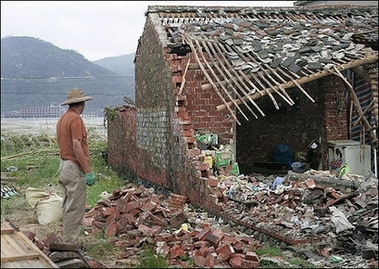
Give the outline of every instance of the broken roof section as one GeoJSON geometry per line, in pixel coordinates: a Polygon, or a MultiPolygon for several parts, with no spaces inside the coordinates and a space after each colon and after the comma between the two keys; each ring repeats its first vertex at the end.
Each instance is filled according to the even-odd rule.
{"type": "MultiPolygon", "coordinates": [[[[250,109],[255,118],[260,114],[265,115],[253,101],[263,96],[269,96],[276,108],[279,109],[276,99],[276,95],[291,105],[295,103],[286,92],[287,88],[298,87],[312,102],[313,100],[300,85],[333,74],[341,76],[341,71],[368,64],[377,63],[378,59],[377,45],[378,41],[378,7],[350,6],[304,7],[228,7],[180,6],[149,6],[147,13],[166,30],[166,46],[170,52],[182,55],[191,51],[210,84],[203,85],[203,89],[213,89],[223,96],[223,104],[218,105],[217,110],[237,108],[248,121],[247,116],[239,109],[239,105],[249,103],[256,112],[250,109]],[[374,49],[368,44],[373,44],[374,49]]],[[[238,123],[237,117],[233,115],[238,123]]]]}

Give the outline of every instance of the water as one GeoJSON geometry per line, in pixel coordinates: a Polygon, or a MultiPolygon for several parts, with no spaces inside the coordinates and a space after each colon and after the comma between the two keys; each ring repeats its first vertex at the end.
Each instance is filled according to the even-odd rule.
{"type": "MultiPolygon", "coordinates": [[[[3,137],[7,136],[24,135],[47,135],[50,137],[56,137],[56,124],[59,118],[32,118],[28,119],[20,118],[1,118],[1,136],[3,137]]],[[[95,131],[97,135],[106,137],[107,131],[103,124],[104,118],[102,117],[95,117],[87,118],[83,118],[86,125],[87,130],[95,131]]]]}

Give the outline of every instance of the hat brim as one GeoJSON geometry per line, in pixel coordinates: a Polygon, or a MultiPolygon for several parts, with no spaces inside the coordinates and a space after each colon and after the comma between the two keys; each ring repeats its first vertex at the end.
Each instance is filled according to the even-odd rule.
{"type": "Polygon", "coordinates": [[[81,97],[69,99],[64,102],[63,102],[59,105],[61,106],[77,103],[85,101],[88,101],[93,99],[93,97],[89,96],[83,96],[85,97],[81,97]]]}

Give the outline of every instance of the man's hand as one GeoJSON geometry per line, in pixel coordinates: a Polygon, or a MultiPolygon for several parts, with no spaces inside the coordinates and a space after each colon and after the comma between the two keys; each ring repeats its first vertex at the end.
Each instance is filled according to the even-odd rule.
{"type": "Polygon", "coordinates": [[[91,173],[89,173],[85,174],[85,177],[86,183],[88,186],[92,186],[96,181],[95,176],[92,171],[91,173]]]}

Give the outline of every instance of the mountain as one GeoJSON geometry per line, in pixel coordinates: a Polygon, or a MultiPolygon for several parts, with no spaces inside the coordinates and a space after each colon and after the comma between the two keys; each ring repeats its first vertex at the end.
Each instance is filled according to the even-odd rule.
{"type": "Polygon", "coordinates": [[[126,77],[132,75],[134,78],[134,65],[133,63],[135,56],[134,52],[133,54],[122,55],[118,56],[110,57],[105,58],[94,61],[91,62],[98,65],[99,65],[121,75],[126,77]]]}
{"type": "Polygon", "coordinates": [[[134,67],[131,55],[114,57],[97,60],[98,64],[86,60],[84,56],[73,50],[62,49],[48,42],[37,38],[24,36],[1,38],[1,108],[2,114],[16,114],[21,108],[40,107],[48,107],[58,105],[66,99],[67,92],[70,88],[77,87],[81,88],[86,94],[95,97],[86,106],[86,113],[102,114],[103,108],[117,106],[123,104],[123,97],[127,95],[134,100],[134,67]],[[122,63],[121,57],[131,62],[122,63]],[[113,71],[105,67],[110,65],[113,71]],[[117,64],[112,65],[112,58],[117,64]],[[123,73],[115,73],[114,69],[123,73]]]}

